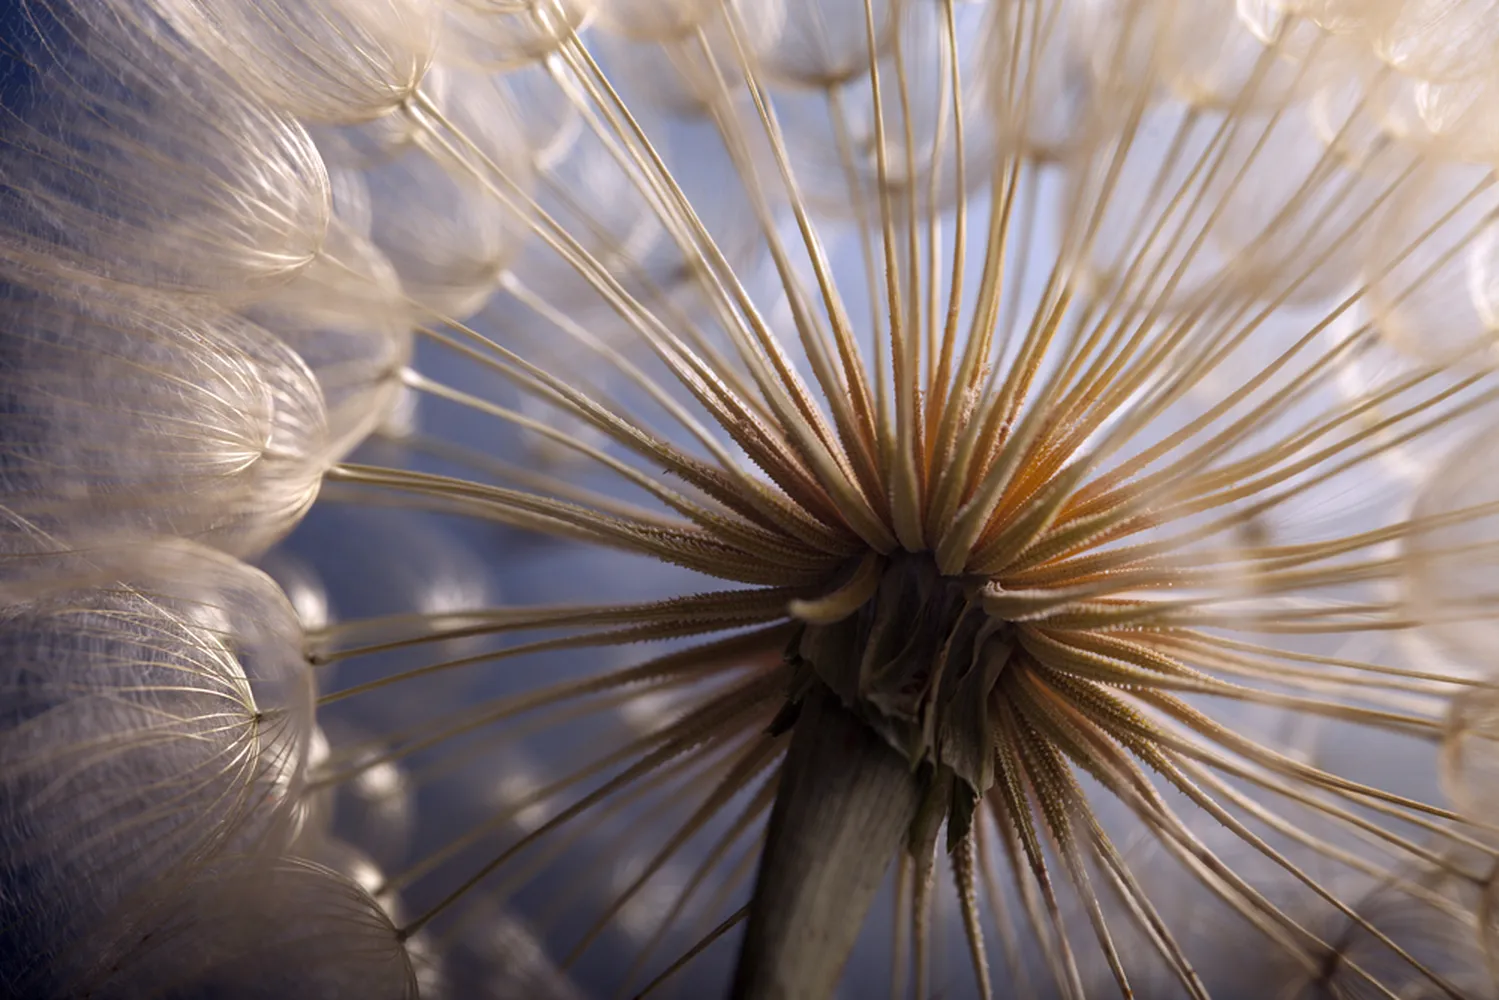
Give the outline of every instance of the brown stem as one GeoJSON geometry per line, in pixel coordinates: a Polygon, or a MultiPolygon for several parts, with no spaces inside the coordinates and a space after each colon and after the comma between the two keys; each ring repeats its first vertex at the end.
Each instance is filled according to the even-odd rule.
{"type": "Polygon", "coordinates": [[[825,1000],[833,991],[890,862],[902,851],[921,798],[921,784],[906,760],[847,709],[822,684],[816,684],[803,702],[781,774],[731,992],[732,1000],[825,1000]]]}

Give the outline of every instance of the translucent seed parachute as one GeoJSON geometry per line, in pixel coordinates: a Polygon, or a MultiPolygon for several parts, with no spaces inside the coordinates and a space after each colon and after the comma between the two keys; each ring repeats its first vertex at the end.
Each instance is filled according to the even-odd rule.
{"type": "Polygon", "coordinates": [[[0,397],[7,416],[0,452],[0,478],[6,494],[0,508],[0,556],[7,574],[25,574],[31,555],[51,551],[139,542],[167,534],[196,538],[235,553],[261,552],[290,529],[316,496],[329,457],[325,409],[318,384],[302,359],[269,331],[234,314],[165,301],[141,302],[84,284],[34,290],[11,285],[0,305],[0,320],[7,332],[0,350],[0,397]]]}
{"type": "Polygon", "coordinates": [[[330,211],[327,173],[304,127],[233,86],[216,70],[177,45],[151,43],[150,36],[117,25],[128,10],[81,5],[78,11],[39,5],[35,16],[48,42],[15,55],[30,64],[31,88],[6,93],[4,142],[0,146],[0,196],[3,200],[6,263],[44,274],[84,274],[167,292],[211,296],[237,302],[281,283],[312,262],[323,239],[330,211]]]}
{"type": "Polygon", "coordinates": [[[150,903],[163,880],[185,876],[224,853],[276,856],[295,837],[294,818],[312,716],[310,677],[300,659],[295,621],[278,590],[260,573],[212,552],[180,544],[135,554],[124,568],[59,571],[57,583],[7,607],[0,624],[4,671],[0,686],[0,742],[7,765],[0,786],[0,857],[6,887],[0,918],[6,930],[5,988],[17,995],[66,995],[70,977],[81,974],[93,940],[150,903]],[[110,583],[61,585],[69,577],[103,576],[110,583]]]}

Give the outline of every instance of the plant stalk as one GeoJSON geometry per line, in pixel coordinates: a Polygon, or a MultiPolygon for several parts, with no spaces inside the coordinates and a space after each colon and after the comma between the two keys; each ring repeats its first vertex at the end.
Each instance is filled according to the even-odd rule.
{"type": "Polygon", "coordinates": [[[832,994],[890,863],[903,850],[921,799],[921,786],[908,761],[841,704],[837,696],[819,683],[804,698],[781,773],[731,991],[732,1000],[824,1000],[832,994]]]}

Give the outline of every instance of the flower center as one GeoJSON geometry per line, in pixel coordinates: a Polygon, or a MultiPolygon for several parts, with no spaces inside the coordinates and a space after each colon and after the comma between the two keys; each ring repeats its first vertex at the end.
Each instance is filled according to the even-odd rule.
{"type": "MultiPolygon", "coordinates": [[[[950,840],[966,834],[974,805],[994,781],[994,758],[989,697],[1015,646],[1011,625],[984,612],[978,596],[987,578],[942,576],[931,553],[900,552],[885,558],[870,596],[851,613],[835,621],[807,623],[787,652],[793,664],[801,669],[800,684],[820,681],[875,732],[910,761],[913,769],[927,768],[929,811],[939,808],[948,813],[950,840]]],[[[933,835],[941,813],[931,816],[933,835]]]]}

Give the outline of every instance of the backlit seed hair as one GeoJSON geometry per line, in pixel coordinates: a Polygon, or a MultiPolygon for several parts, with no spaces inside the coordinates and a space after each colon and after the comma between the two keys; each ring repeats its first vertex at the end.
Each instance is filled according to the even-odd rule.
{"type": "Polygon", "coordinates": [[[30,588],[28,600],[10,602],[0,615],[0,751],[7,762],[0,780],[0,924],[7,940],[3,984],[14,995],[51,996],[88,960],[89,941],[130,916],[164,884],[229,855],[276,856],[292,839],[312,716],[312,692],[292,611],[270,581],[255,570],[207,550],[180,543],[135,552],[114,567],[73,560],[55,578],[79,582],[30,588]]]}
{"type": "Polygon", "coordinates": [[[317,495],[323,470],[332,458],[323,396],[311,370],[286,344],[255,323],[211,307],[190,307],[168,300],[146,301],[81,284],[64,284],[39,292],[11,283],[0,298],[0,323],[7,332],[0,346],[0,405],[6,414],[0,444],[0,579],[27,575],[29,559],[39,553],[147,541],[162,534],[195,538],[237,554],[261,552],[292,527],[317,495]]]}

